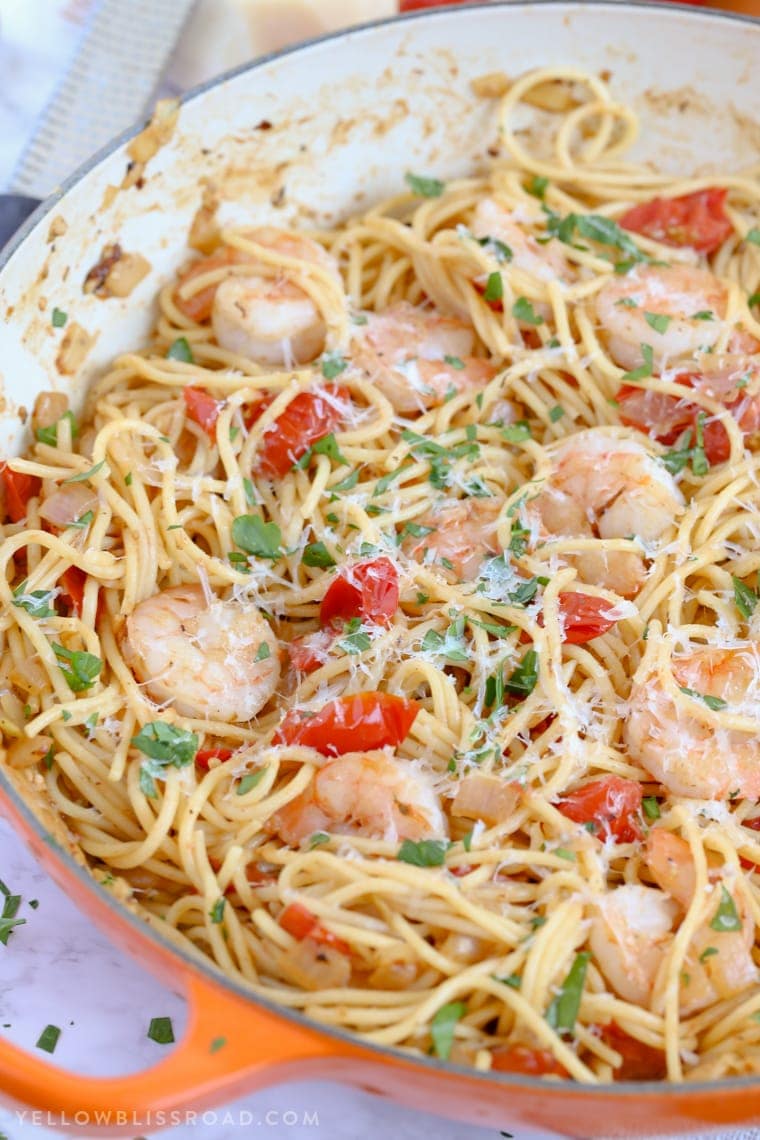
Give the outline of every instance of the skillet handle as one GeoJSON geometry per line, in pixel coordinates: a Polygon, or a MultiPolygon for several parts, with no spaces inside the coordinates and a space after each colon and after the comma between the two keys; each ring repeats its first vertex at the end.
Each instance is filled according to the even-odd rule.
{"type": "Polygon", "coordinates": [[[4,1098],[24,1108],[43,1111],[50,1127],[76,1126],[78,1134],[109,1135],[123,1133],[133,1137],[139,1131],[181,1121],[183,1111],[208,1109],[260,1088],[286,1080],[326,1076],[335,1062],[358,1053],[352,1046],[304,1026],[298,1025],[226,991],[189,968],[184,979],[190,1016],[186,1034],[163,1060],[149,1069],[123,1077],[102,1078],[77,1075],[0,1038],[0,1087],[4,1098]]]}

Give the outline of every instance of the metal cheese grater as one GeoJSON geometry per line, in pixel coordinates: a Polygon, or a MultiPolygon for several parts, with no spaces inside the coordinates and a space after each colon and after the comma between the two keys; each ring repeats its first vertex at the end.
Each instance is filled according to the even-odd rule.
{"type": "Polygon", "coordinates": [[[112,138],[145,115],[176,42],[195,2],[190,0],[97,0],[80,44],[56,91],[43,111],[10,180],[11,194],[0,195],[0,247],[41,200],[55,190],[63,179],[112,138]]]}

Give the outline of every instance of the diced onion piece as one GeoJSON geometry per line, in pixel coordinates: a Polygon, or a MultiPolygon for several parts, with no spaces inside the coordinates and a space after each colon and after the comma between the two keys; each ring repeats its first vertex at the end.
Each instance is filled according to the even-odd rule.
{"type": "Polygon", "coordinates": [[[497,824],[510,816],[515,810],[520,800],[520,786],[514,783],[505,783],[496,777],[475,773],[464,778],[461,782],[451,807],[452,815],[467,819],[480,820],[490,826],[497,824]]]}
{"type": "Polygon", "coordinates": [[[81,483],[75,483],[62,486],[42,501],[39,510],[40,515],[44,520],[57,527],[65,527],[76,521],[89,511],[94,509],[98,502],[98,495],[88,485],[81,483]]]}

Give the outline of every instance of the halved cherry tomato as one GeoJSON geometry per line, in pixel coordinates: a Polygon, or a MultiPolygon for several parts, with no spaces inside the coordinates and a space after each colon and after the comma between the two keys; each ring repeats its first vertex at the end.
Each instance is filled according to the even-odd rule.
{"type": "Polygon", "coordinates": [[[299,393],[290,403],[283,413],[266,429],[260,447],[257,471],[269,479],[284,476],[313,444],[333,431],[343,418],[335,401],[351,399],[347,389],[334,385],[325,385],[320,391],[299,393]]]}
{"type": "Polygon", "coordinates": [[[668,199],[657,198],[633,207],[620,218],[619,224],[624,229],[644,235],[671,246],[690,246],[699,252],[708,254],[715,252],[734,230],[724,208],[728,190],[721,188],[709,188],[686,195],[668,199]]]}
{"type": "Polygon", "coordinates": [[[5,511],[11,522],[19,522],[26,518],[29,500],[38,494],[41,487],[41,481],[39,477],[13,471],[5,464],[1,464],[0,469],[0,479],[4,493],[5,511]]]}
{"type": "Polygon", "coordinates": [[[521,1045],[496,1047],[492,1052],[492,1067],[493,1071],[516,1073],[528,1075],[538,1075],[555,1074],[560,1076],[567,1077],[568,1073],[549,1050],[536,1049],[521,1045]]]}
{"type": "MultiPolygon", "coordinates": [[[[654,436],[661,444],[672,445],[686,429],[692,431],[692,443],[696,437],[698,417],[703,409],[687,400],[681,400],[674,396],[656,391],[639,389],[631,385],[624,385],[618,392],[616,398],[621,422],[654,436]]],[[[730,440],[723,424],[715,420],[708,420],[703,427],[703,446],[708,463],[712,465],[725,462],[730,454],[730,440]]],[[[697,375],[685,373],[675,377],[674,382],[693,388],[701,378],[697,375]]],[[[743,423],[740,417],[739,426],[746,431],[756,430],[755,417],[750,415],[743,423]]],[[[742,399],[725,404],[729,410],[742,404],[742,399]]]]}
{"type": "Polygon", "coordinates": [[[309,673],[319,668],[325,663],[331,646],[335,638],[335,632],[331,630],[319,630],[312,633],[296,638],[288,644],[287,648],[292,666],[298,671],[304,673],[309,673]]]}
{"type": "Polygon", "coordinates": [[[313,913],[299,903],[289,903],[279,916],[279,925],[299,941],[308,937],[320,944],[330,946],[341,953],[348,955],[352,952],[349,944],[335,935],[324,927],[313,913]]]}
{"type": "Polygon", "coordinates": [[[383,557],[344,568],[333,580],[326,592],[320,608],[320,622],[324,627],[339,625],[356,617],[382,625],[389,625],[398,608],[399,597],[398,576],[395,566],[388,558],[383,557]]]}
{"type": "Polygon", "coordinates": [[[566,644],[583,644],[605,633],[615,625],[617,619],[607,616],[610,610],[610,603],[605,599],[577,592],[564,592],[559,597],[559,609],[563,622],[564,631],[562,641],[566,644]]]}
{"type": "Polygon", "coordinates": [[[622,1065],[614,1071],[615,1080],[658,1080],[666,1075],[666,1064],[664,1052],[641,1042],[624,1031],[614,1021],[602,1027],[601,1034],[603,1040],[622,1055],[622,1065]]]}
{"type": "Polygon", "coordinates": [[[189,418],[199,425],[209,436],[214,441],[216,436],[216,423],[219,415],[224,405],[224,401],[218,401],[204,389],[191,386],[187,386],[182,390],[189,418]]]}
{"type": "Polygon", "coordinates": [[[68,598],[77,616],[81,616],[83,608],[84,590],[87,579],[86,573],[76,566],[70,566],[61,576],[61,586],[63,591],[68,598]]]}
{"type": "Polygon", "coordinates": [[[209,761],[214,758],[219,758],[222,762],[227,760],[234,754],[231,750],[221,747],[202,749],[197,752],[195,758],[195,764],[198,769],[205,771],[209,771],[209,761]]]}
{"type": "Polygon", "coordinates": [[[419,711],[419,704],[415,701],[382,692],[362,692],[333,700],[311,716],[295,710],[289,712],[273,737],[273,744],[295,744],[314,748],[325,756],[336,756],[355,751],[367,751],[400,744],[406,737],[419,711]]]}
{"type": "Polygon", "coordinates": [[[596,826],[596,834],[603,840],[608,832],[620,843],[639,841],[644,835],[639,821],[642,799],[642,788],[638,782],[611,775],[594,781],[562,798],[556,805],[560,812],[573,821],[586,824],[593,822],[596,826]]]}

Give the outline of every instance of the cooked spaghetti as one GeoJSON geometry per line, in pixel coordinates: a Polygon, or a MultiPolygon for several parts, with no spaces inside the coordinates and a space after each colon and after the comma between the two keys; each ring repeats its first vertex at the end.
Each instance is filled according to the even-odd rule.
{"type": "Polygon", "coordinates": [[[160,293],[160,317],[149,347],[120,357],[92,387],[79,419],[55,392],[37,399],[29,451],[3,467],[1,708],[6,767],[60,818],[97,879],[176,944],[192,948],[253,991],[374,1042],[493,1070],[560,1075],[587,1082],[632,1078],[712,1078],[760,1070],[760,877],[760,606],[760,320],[760,187],[754,175],[673,179],[623,160],[637,123],[597,78],[565,69],[525,75],[500,95],[500,155],[483,175],[451,182],[408,173],[404,191],[332,232],[294,233],[270,226],[194,231],[195,253],[160,293]],[[538,109],[538,130],[524,133],[524,108],[538,109]]]}

